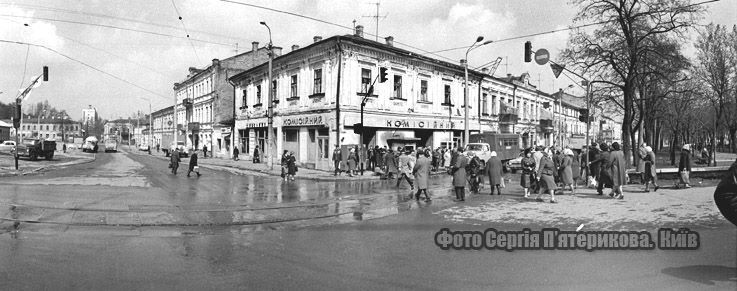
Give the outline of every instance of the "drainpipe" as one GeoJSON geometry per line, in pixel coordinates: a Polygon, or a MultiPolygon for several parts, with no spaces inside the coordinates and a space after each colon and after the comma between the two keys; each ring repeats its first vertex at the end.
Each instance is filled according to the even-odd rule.
{"type": "MultiPolygon", "coordinates": [[[[231,154],[234,151],[236,143],[235,140],[236,120],[236,84],[231,81],[230,78],[226,78],[227,82],[233,87],[233,123],[231,131],[231,140],[232,144],[231,149],[231,154]]],[[[232,154],[231,155],[232,158],[232,154]]]]}
{"type": "Polygon", "coordinates": [[[338,74],[337,79],[336,102],[336,144],[340,145],[341,143],[340,134],[341,136],[340,117],[340,86],[341,82],[342,60],[342,54],[341,41],[339,36],[337,39],[337,43],[336,47],[339,53],[338,56],[338,74]]]}

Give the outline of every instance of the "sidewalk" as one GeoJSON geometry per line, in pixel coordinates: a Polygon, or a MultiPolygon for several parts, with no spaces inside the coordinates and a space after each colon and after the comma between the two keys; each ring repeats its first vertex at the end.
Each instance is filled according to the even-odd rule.
{"type": "Polygon", "coordinates": [[[42,159],[35,161],[31,161],[26,158],[19,158],[19,170],[15,169],[14,157],[6,152],[0,153],[0,177],[15,176],[34,174],[42,170],[56,167],[60,167],[91,162],[95,160],[95,155],[72,150],[65,153],[59,151],[54,153],[54,158],[50,161],[42,159]]]}
{"type": "MultiPolygon", "coordinates": [[[[251,174],[257,174],[273,176],[281,176],[281,166],[277,163],[274,164],[273,169],[270,169],[267,163],[253,163],[248,160],[241,160],[235,161],[231,159],[209,157],[205,158],[200,157],[198,161],[200,167],[218,170],[237,170],[251,174]]],[[[364,171],[363,175],[359,173],[353,177],[348,176],[345,172],[335,177],[333,172],[320,170],[304,168],[300,167],[294,179],[305,179],[319,181],[355,181],[380,180],[379,174],[372,171],[364,171]]],[[[151,152],[151,156],[166,160],[169,159],[161,153],[151,152]]],[[[147,155],[145,152],[139,152],[131,150],[129,153],[147,155]]],[[[430,173],[431,175],[444,174],[444,171],[430,173]]],[[[183,158],[182,162],[185,166],[188,162],[188,158],[183,158]]]]}

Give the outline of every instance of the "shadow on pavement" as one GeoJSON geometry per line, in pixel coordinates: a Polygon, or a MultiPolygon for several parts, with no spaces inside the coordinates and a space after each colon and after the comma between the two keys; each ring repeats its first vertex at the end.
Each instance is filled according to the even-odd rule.
{"type": "Polygon", "coordinates": [[[663,269],[662,273],[683,279],[689,280],[708,285],[715,285],[715,282],[719,281],[730,282],[728,281],[737,282],[737,268],[723,266],[709,265],[695,265],[693,266],[688,266],[668,268],[663,269]]]}

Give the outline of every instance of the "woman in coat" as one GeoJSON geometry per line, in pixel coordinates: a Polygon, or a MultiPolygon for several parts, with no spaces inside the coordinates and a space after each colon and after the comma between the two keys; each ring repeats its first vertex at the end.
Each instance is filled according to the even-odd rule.
{"type": "Polygon", "coordinates": [[[295,180],[295,176],[297,171],[296,158],[294,155],[294,152],[290,152],[290,154],[287,160],[288,174],[288,178],[293,181],[295,180]]]}
{"type": "Polygon", "coordinates": [[[610,171],[612,179],[612,185],[613,193],[617,193],[613,198],[619,199],[623,199],[622,186],[626,183],[627,179],[626,170],[626,161],[619,145],[616,141],[612,145],[612,152],[610,153],[609,160],[610,171]]]}
{"type": "Polygon", "coordinates": [[[737,160],[731,166],[728,171],[715,190],[714,197],[715,202],[719,210],[727,220],[737,226],[737,160]]]}
{"type": "Polygon", "coordinates": [[[551,158],[552,154],[548,148],[543,153],[543,157],[541,158],[537,173],[537,179],[540,185],[540,189],[536,198],[536,200],[542,202],[543,200],[541,197],[544,188],[548,192],[551,197],[550,203],[557,203],[554,196],[557,186],[554,180],[553,175],[557,170],[551,158]]]}
{"type": "Polygon", "coordinates": [[[690,188],[690,178],[689,178],[691,170],[691,164],[690,147],[689,143],[683,146],[681,153],[678,172],[679,170],[681,180],[679,184],[681,183],[685,184],[685,188],[690,188]]]}
{"type": "MultiPolygon", "coordinates": [[[[578,190],[577,189],[577,185],[579,180],[581,176],[581,161],[580,157],[583,155],[578,155],[572,150],[570,150],[571,157],[572,161],[571,169],[572,171],[573,185],[574,190],[578,190]]],[[[575,194],[575,191],[574,192],[573,194],[575,194]]]]}
{"type": "Polygon", "coordinates": [[[521,177],[521,185],[524,190],[524,197],[527,198],[529,197],[529,191],[532,186],[532,183],[536,183],[535,174],[535,169],[536,165],[535,160],[532,156],[532,148],[527,148],[524,153],[525,157],[521,161],[522,172],[521,177]]]}
{"type": "Polygon", "coordinates": [[[603,195],[603,189],[611,187],[612,183],[610,168],[610,163],[609,159],[610,155],[607,144],[603,143],[600,146],[600,151],[597,155],[596,159],[589,164],[592,165],[598,165],[597,191],[598,195],[603,195]]]}
{"type": "Polygon", "coordinates": [[[445,149],[443,155],[443,167],[446,169],[450,169],[451,165],[451,156],[450,149],[445,149]]]}
{"type": "Polygon", "coordinates": [[[497,190],[497,195],[501,195],[500,185],[502,184],[503,174],[503,169],[501,161],[498,157],[496,152],[492,150],[490,159],[486,162],[486,173],[489,178],[490,190],[490,195],[493,195],[495,187],[497,190]]]}
{"type": "Polygon", "coordinates": [[[187,177],[190,177],[191,172],[195,172],[197,175],[197,177],[200,177],[202,175],[198,172],[200,171],[195,171],[195,167],[199,166],[198,165],[198,159],[197,150],[195,149],[189,159],[189,166],[188,170],[187,177]]]}
{"type": "Polygon", "coordinates": [[[384,160],[385,172],[387,176],[388,179],[393,179],[394,177],[394,173],[398,172],[397,162],[394,155],[393,151],[390,149],[388,149],[384,156],[384,160]]]}
{"type": "Polygon", "coordinates": [[[424,192],[425,196],[427,202],[431,201],[426,189],[428,188],[430,171],[432,167],[430,158],[430,153],[429,150],[422,155],[418,158],[412,170],[418,190],[415,195],[415,198],[418,202],[422,192],[424,192]]]}
{"type": "Polygon", "coordinates": [[[358,159],[355,148],[351,148],[350,151],[347,161],[348,165],[348,172],[350,177],[353,177],[354,172],[356,169],[356,167],[358,159]]]}
{"type": "Polygon", "coordinates": [[[657,183],[657,178],[656,167],[655,163],[656,159],[655,155],[650,146],[646,146],[645,150],[647,154],[644,159],[644,174],[645,192],[649,192],[649,185],[651,181],[654,186],[654,191],[658,191],[659,187],[657,183]]]}
{"type": "Polygon", "coordinates": [[[568,186],[570,187],[572,196],[576,192],[573,188],[573,172],[572,168],[573,160],[573,153],[571,149],[566,149],[563,151],[564,155],[560,159],[560,164],[559,169],[560,175],[560,179],[564,190],[568,186]]]}
{"type": "Polygon", "coordinates": [[[288,167],[287,165],[289,157],[288,150],[284,150],[281,159],[281,176],[286,182],[287,178],[288,167]]]}
{"type": "Polygon", "coordinates": [[[458,154],[452,169],[451,171],[453,176],[453,184],[455,191],[457,201],[465,201],[465,186],[467,182],[466,173],[465,169],[468,164],[468,160],[465,155],[462,154],[463,149],[459,147],[458,150],[458,154]]]}

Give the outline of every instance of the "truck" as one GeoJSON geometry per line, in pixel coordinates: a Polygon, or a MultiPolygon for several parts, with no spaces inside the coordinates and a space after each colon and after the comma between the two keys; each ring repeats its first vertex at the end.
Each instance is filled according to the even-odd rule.
{"type": "Polygon", "coordinates": [[[40,157],[45,157],[46,160],[50,160],[54,157],[54,152],[56,149],[56,142],[52,140],[45,140],[34,138],[24,138],[21,142],[16,148],[19,157],[27,157],[31,160],[36,160],[40,157]]]}
{"type": "Polygon", "coordinates": [[[191,149],[186,145],[185,140],[185,136],[180,134],[177,138],[178,138],[177,144],[175,146],[173,138],[173,134],[169,133],[164,133],[166,134],[162,134],[162,137],[160,145],[161,149],[165,154],[166,157],[169,157],[171,152],[176,148],[180,149],[180,157],[185,157],[190,155],[191,149]]]}
{"type": "Polygon", "coordinates": [[[465,152],[471,152],[478,156],[484,164],[491,158],[491,152],[494,151],[497,153],[497,157],[501,160],[506,169],[509,170],[509,161],[518,157],[520,152],[519,142],[520,136],[519,134],[509,133],[479,133],[469,135],[469,142],[465,148],[465,152]]]}
{"type": "Polygon", "coordinates": [[[105,135],[104,138],[104,142],[105,152],[117,152],[118,146],[119,144],[117,136],[112,134],[110,135],[105,135]]]}
{"type": "Polygon", "coordinates": [[[96,153],[98,150],[98,139],[94,136],[90,136],[86,138],[82,147],[83,152],[91,152],[96,153]]]}

